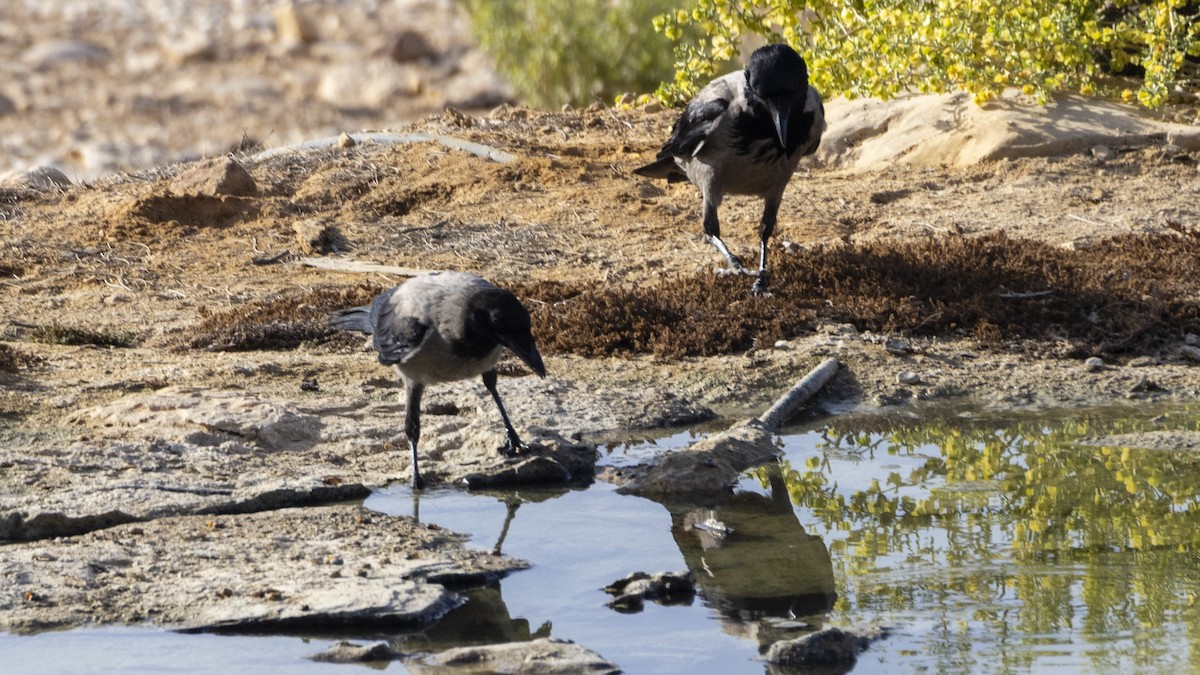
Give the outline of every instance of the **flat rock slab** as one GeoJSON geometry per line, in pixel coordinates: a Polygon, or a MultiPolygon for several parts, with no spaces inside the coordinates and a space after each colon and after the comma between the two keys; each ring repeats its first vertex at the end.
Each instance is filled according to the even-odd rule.
{"type": "Polygon", "coordinates": [[[458,648],[444,651],[427,658],[422,663],[410,662],[405,664],[413,673],[506,673],[514,675],[540,675],[592,673],[613,674],[621,672],[620,668],[595,652],[574,643],[548,638],[542,638],[526,642],[518,642],[458,648]]]}
{"type": "Polygon", "coordinates": [[[151,624],[172,629],[197,630],[238,629],[275,629],[365,625],[410,626],[432,621],[459,604],[460,598],[441,584],[451,582],[479,582],[528,566],[523,561],[464,548],[461,536],[402,517],[385,516],[350,504],[283,510],[233,516],[183,516],[118,526],[81,536],[6,545],[0,570],[7,592],[0,595],[0,630],[22,633],[106,623],[151,624]]]}
{"type": "Polygon", "coordinates": [[[1200,127],[1165,123],[1138,106],[1075,95],[1062,95],[1044,108],[1008,98],[977,106],[967,93],[907,96],[888,101],[873,99],[835,99],[826,104],[826,118],[831,121],[816,157],[825,166],[856,171],[876,170],[890,164],[908,164],[920,166],[966,166],[1005,158],[1046,157],[1085,152],[1098,144],[1121,147],[1167,142],[1189,150],[1200,148],[1200,127]]]}
{"type": "MultiPolygon", "coordinates": [[[[306,406],[250,392],[167,386],[160,390],[130,394],[71,415],[68,429],[78,432],[72,440],[4,444],[0,452],[0,541],[33,539],[80,534],[113,525],[175,515],[239,513],[366,497],[372,488],[410,478],[410,455],[402,440],[403,414],[393,405],[330,397],[306,406]]],[[[597,454],[594,444],[569,441],[551,429],[523,428],[530,452],[509,459],[496,452],[503,430],[486,417],[487,409],[477,414],[464,407],[453,415],[427,415],[422,446],[422,469],[436,481],[482,486],[561,483],[591,475],[597,454]]]]}

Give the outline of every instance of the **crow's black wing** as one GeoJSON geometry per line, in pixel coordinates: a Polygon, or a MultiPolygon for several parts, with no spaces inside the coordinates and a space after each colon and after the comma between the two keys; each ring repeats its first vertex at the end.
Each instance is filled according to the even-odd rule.
{"type": "Polygon", "coordinates": [[[729,108],[730,102],[723,97],[702,102],[698,100],[691,101],[673,126],[671,135],[658,155],[659,160],[668,157],[690,157],[695,154],[729,108]]]}
{"type": "Polygon", "coordinates": [[[429,326],[413,316],[395,316],[395,305],[392,301],[392,291],[378,296],[371,306],[371,318],[373,343],[378,353],[378,359],[381,364],[392,365],[405,362],[421,345],[428,333],[429,326]]]}

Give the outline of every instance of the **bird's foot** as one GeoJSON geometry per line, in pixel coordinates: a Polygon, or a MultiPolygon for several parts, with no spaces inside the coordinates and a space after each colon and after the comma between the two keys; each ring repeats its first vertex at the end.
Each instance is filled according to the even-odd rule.
{"type": "Polygon", "coordinates": [[[751,294],[758,297],[765,297],[771,295],[767,290],[770,282],[770,272],[766,269],[762,269],[757,273],[757,277],[751,288],[751,294]]]}
{"type": "Polygon", "coordinates": [[[426,482],[422,476],[418,474],[414,474],[412,481],[412,488],[415,490],[423,490],[426,486],[426,482]]]}
{"type": "Polygon", "coordinates": [[[525,445],[515,436],[510,436],[506,438],[505,443],[497,449],[498,453],[505,457],[511,458],[523,454],[527,449],[525,445]]]}

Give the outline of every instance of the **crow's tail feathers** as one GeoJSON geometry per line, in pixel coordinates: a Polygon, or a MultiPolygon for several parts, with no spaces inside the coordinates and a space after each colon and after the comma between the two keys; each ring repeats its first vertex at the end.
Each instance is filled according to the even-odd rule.
{"type": "Polygon", "coordinates": [[[686,175],[682,173],[673,156],[666,155],[649,164],[634,169],[632,173],[649,178],[665,179],[669,182],[676,182],[688,180],[686,175]]]}
{"type": "Polygon", "coordinates": [[[342,330],[372,333],[373,329],[370,312],[370,306],[359,306],[335,311],[330,316],[330,326],[342,330]]]}

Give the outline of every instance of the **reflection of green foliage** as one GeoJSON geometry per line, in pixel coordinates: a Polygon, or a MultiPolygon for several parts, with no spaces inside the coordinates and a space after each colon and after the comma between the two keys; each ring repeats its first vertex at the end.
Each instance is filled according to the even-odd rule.
{"type": "Polygon", "coordinates": [[[1154,420],[1114,420],[1100,416],[1012,424],[997,432],[995,424],[940,422],[872,434],[830,430],[803,468],[783,466],[790,497],[828,541],[837,574],[844,585],[837,611],[871,614],[933,608],[947,618],[933,641],[938,669],[970,670],[980,623],[994,636],[1016,635],[1016,646],[996,646],[997,669],[1027,668],[1038,659],[1034,637],[1070,632],[1096,639],[1096,649],[1088,654],[1098,669],[1158,665],[1173,659],[1200,666],[1200,607],[1195,601],[1200,562],[1200,457],[1192,453],[1077,444],[1080,438],[1162,429],[1200,430],[1198,418],[1186,415],[1154,420]],[[865,490],[839,490],[837,472],[854,458],[906,467],[881,471],[865,490]],[[1113,653],[1112,636],[1132,636],[1133,654],[1113,653]],[[1190,651],[1172,644],[1182,638],[1168,627],[1187,626],[1190,651]],[[972,608],[972,622],[960,626],[962,607],[972,608]]]}
{"type": "Polygon", "coordinates": [[[650,29],[653,17],[680,7],[681,0],[640,0],[636,2],[613,2],[609,0],[468,0],[466,5],[470,14],[473,30],[482,47],[496,62],[523,101],[540,106],[557,106],[567,102],[586,105],[599,98],[611,101],[614,94],[626,91],[648,91],[673,75],[671,47],[650,29]]]}

